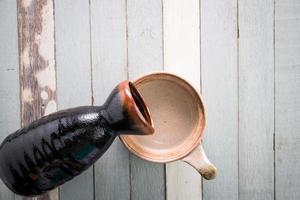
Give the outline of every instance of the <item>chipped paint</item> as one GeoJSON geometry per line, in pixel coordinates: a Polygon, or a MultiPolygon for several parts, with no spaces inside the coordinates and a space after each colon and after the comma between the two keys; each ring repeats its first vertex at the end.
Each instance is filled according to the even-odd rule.
{"type": "MultiPolygon", "coordinates": [[[[54,0],[17,0],[18,36],[19,47],[20,79],[21,88],[31,88],[29,89],[21,90],[21,120],[22,126],[24,126],[36,119],[56,111],[57,107],[56,100],[56,80],[55,67],[54,24],[54,12],[53,8],[54,4],[54,0]]],[[[29,199],[59,200],[58,190],[57,189],[38,197],[29,199]]]]}
{"type": "Polygon", "coordinates": [[[30,64],[29,49],[29,47],[27,46],[23,49],[22,56],[22,60],[25,67],[28,67],[30,64]]]}
{"type": "Polygon", "coordinates": [[[22,3],[24,8],[26,8],[30,6],[32,2],[32,0],[23,0],[22,3]]]}
{"type": "Polygon", "coordinates": [[[48,193],[50,198],[48,199],[54,200],[58,200],[59,199],[57,193],[58,195],[58,188],[57,188],[53,190],[48,193]]]}
{"type": "Polygon", "coordinates": [[[34,99],[33,100],[33,95],[31,89],[30,88],[26,88],[24,89],[23,89],[22,93],[22,97],[24,102],[31,103],[34,99]]]}
{"type": "Polygon", "coordinates": [[[37,79],[38,83],[40,87],[48,87],[53,91],[57,90],[56,89],[55,68],[54,66],[50,66],[38,72],[37,73],[35,76],[37,79]]]}
{"type": "Polygon", "coordinates": [[[47,100],[49,96],[47,92],[44,90],[41,92],[41,97],[43,100],[47,100]]]}
{"type": "Polygon", "coordinates": [[[44,58],[47,62],[48,63],[48,67],[54,67],[55,64],[54,59],[54,55],[53,51],[48,51],[54,49],[54,28],[53,7],[53,2],[51,1],[47,1],[46,5],[44,5],[41,12],[42,22],[42,29],[40,34],[36,34],[35,37],[35,41],[38,45],[38,47],[39,55],[44,58]]]}
{"type": "Polygon", "coordinates": [[[56,111],[57,109],[57,105],[55,101],[53,100],[51,100],[51,102],[50,100],[46,106],[44,115],[47,115],[56,111]]]}

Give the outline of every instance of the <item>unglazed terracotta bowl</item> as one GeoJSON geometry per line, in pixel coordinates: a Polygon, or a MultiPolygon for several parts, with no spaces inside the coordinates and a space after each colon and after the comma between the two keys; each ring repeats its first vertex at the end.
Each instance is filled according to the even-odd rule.
{"type": "Polygon", "coordinates": [[[216,167],[207,159],[201,143],[206,123],[205,110],[202,98],[192,86],[185,80],[173,74],[162,72],[157,72],[142,76],[133,82],[136,87],[146,102],[151,114],[154,123],[155,131],[153,135],[143,136],[124,135],[120,136],[121,140],[128,149],[134,154],[143,159],[153,162],[166,163],[178,160],[183,160],[192,166],[206,179],[213,179],[216,175],[216,167]]]}

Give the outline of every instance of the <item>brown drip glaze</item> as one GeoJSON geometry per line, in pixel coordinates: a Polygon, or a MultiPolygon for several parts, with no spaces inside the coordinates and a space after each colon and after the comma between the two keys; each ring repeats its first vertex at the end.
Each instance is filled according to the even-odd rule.
{"type": "Polygon", "coordinates": [[[138,125],[140,129],[144,134],[148,134],[149,135],[154,133],[153,121],[152,121],[151,117],[150,112],[142,96],[141,95],[132,83],[128,81],[124,81],[118,86],[120,93],[121,102],[123,102],[124,110],[127,110],[126,111],[130,117],[134,122],[134,124],[138,125]]]}

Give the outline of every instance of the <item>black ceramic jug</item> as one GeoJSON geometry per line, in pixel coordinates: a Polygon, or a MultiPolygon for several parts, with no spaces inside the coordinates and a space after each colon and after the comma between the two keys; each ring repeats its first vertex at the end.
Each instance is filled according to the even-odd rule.
{"type": "Polygon", "coordinates": [[[8,136],[3,142],[0,147],[0,176],[3,182],[15,193],[26,196],[34,196],[39,195],[60,185],[80,174],[94,163],[109,147],[115,138],[121,134],[146,135],[154,133],[152,121],[148,109],[139,93],[131,82],[125,81],[117,86],[112,92],[104,105],[100,107],[92,106],[79,107],[60,111],[41,118],[25,127],[8,136]]]}

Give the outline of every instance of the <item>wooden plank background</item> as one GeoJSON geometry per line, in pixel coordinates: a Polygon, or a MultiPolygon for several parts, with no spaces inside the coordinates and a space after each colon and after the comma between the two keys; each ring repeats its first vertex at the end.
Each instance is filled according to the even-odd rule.
{"type": "MultiPolygon", "coordinates": [[[[19,61],[20,103],[20,107],[21,127],[25,126],[37,119],[54,112],[57,111],[56,80],[55,50],[54,25],[54,2],[51,0],[36,1],[30,2],[22,0],[17,0],[18,38],[19,61]]],[[[56,188],[36,198],[31,198],[23,197],[24,200],[35,199],[44,199],[59,200],[59,193],[58,188],[56,188]]]]}
{"type": "Polygon", "coordinates": [[[218,179],[211,181],[204,181],[203,186],[203,199],[211,199],[218,200],[229,199],[233,200],[238,199],[238,105],[238,62],[237,13],[237,2],[234,0],[226,0],[222,1],[216,0],[205,0],[201,2],[201,65],[202,93],[207,106],[207,125],[206,134],[204,140],[204,149],[206,149],[208,156],[218,169],[218,179]]]}
{"type": "MultiPolygon", "coordinates": [[[[6,136],[20,127],[20,118],[19,83],[19,77],[18,54],[18,44],[17,21],[17,10],[16,1],[4,0],[6,1],[0,1],[0,19],[8,19],[6,20],[0,20],[0,77],[0,140],[3,141],[6,136]]],[[[12,192],[0,181],[0,200],[13,200],[14,196],[12,192]]]]}
{"type": "MultiPolygon", "coordinates": [[[[58,109],[63,109],[83,105],[89,105],[92,103],[91,80],[90,40],[89,7],[88,1],[76,0],[66,0],[62,1],[55,1],[55,27],[56,49],[57,86],[57,91],[58,109]],[[75,13],[81,13],[79,15],[75,13]]],[[[60,187],[60,198],[65,199],[82,200],[80,199],[93,200],[94,193],[93,168],[90,168],[78,177],[60,187]]]]}
{"type": "MultiPolygon", "coordinates": [[[[128,79],[134,79],[145,73],[153,71],[163,70],[163,37],[162,0],[127,0],[127,37],[128,61],[127,65],[128,69],[128,79]]],[[[130,192],[130,200],[138,200],[142,199],[149,200],[161,200],[165,199],[165,168],[164,164],[151,163],[138,158],[134,155],[130,153],[130,181],[131,185],[130,192]]]]}
{"type": "Polygon", "coordinates": [[[300,55],[300,2],[297,0],[277,0],[275,4],[275,36],[274,40],[275,44],[275,181],[275,199],[299,199],[300,197],[299,183],[300,171],[300,162],[299,158],[300,148],[300,55]]]}
{"type": "MultiPolygon", "coordinates": [[[[193,0],[185,1],[179,0],[163,0],[163,6],[164,54],[164,67],[165,71],[172,72],[182,76],[191,82],[196,88],[200,92],[201,85],[200,80],[200,29],[199,0],[193,0]]],[[[196,170],[193,170],[191,166],[183,162],[179,161],[166,164],[166,187],[167,191],[166,196],[167,199],[201,199],[202,195],[202,183],[201,178],[196,170]]]]}
{"type": "MultiPolygon", "coordinates": [[[[102,105],[113,88],[121,81],[127,79],[127,55],[126,12],[126,0],[105,0],[101,1],[95,0],[91,0],[91,40],[92,54],[93,89],[94,105],[102,105]]],[[[105,155],[99,160],[95,166],[95,200],[110,199],[119,199],[130,200],[130,176],[129,153],[123,146],[118,138],[116,139],[105,155]]]]}
{"type": "MultiPolygon", "coordinates": [[[[176,162],[164,165],[147,162],[129,153],[117,139],[106,154],[90,169],[53,192],[38,199],[65,200],[71,199],[104,200],[190,200],[280,199],[300,200],[300,19],[300,2],[296,0],[184,0],[71,0],[58,1],[50,0],[20,0],[16,1],[0,0],[0,141],[24,124],[52,111],[82,105],[101,105],[114,86],[123,79],[133,79],[145,73],[161,70],[177,73],[189,80],[203,95],[207,109],[207,127],[203,143],[208,156],[218,169],[218,177],[212,181],[203,180],[192,167],[182,162],[176,162]]],[[[0,200],[22,199],[8,190],[0,180],[0,200]]]]}
{"type": "Polygon", "coordinates": [[[251,199],[255,200],[264,199],[274,199],[274,158],[273,147],[274,125],[274,36],[273,32],[274,20],[274,2],[271,0],[264,1],[256,0],[247,0],[239,2],[239,98],[239,194],[241,199],[251,199]]]}

